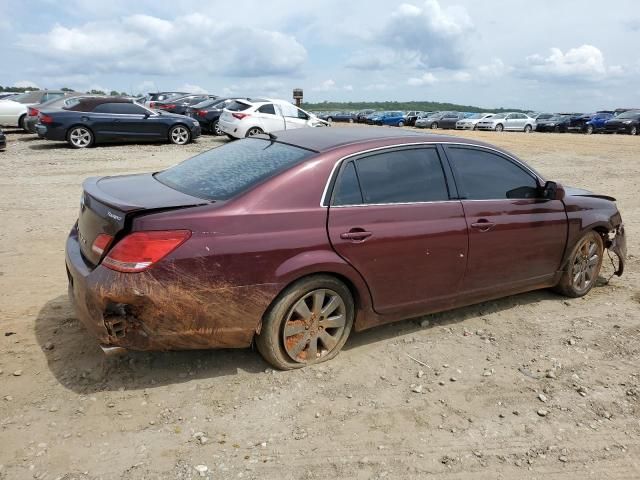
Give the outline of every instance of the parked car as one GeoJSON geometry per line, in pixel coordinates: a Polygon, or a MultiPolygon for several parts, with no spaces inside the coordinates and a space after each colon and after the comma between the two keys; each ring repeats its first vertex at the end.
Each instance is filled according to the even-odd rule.
{"type": "Polygon", "coordinates": [[[24,129],[31,133],[37,133],[36,126],[39,121],[39,114],[41,109],[45,109],[60,108],[64,106],[69,99],[79,97],[100,97],[96,95],[87,95],[78,93],[74,93],[69,95],[52,99],[44,103],[27,107],[27,115],[23,121],[24,129]]]}
{"type": "Polygon", "coordinates": [[[45,102],[51,99],[58,98],[64,96],[67,92],[54,90],[38,90],[17,95],[8,100],[4,100],[0,101],[0,125],[22,128],[26,130],[24,123],[27,115],[27,107],[45,102]]]}
{"type": "Polygon", "coordinates": [[[148,93],[144,105],[150,108],[154,108],[156,102],[163,102],[171,98],[182,97],[180,96],[188,95],[188,92],[177,92],[162,92],[148,93]]]}
{"type": "Polygon", "coordinates": [[[6,137],[1,128],[0,130],[0,150],[5,150],[6,148],[6,137]]]}
{"type": "Polygon", "coordinates": [[[522,131],[526,133],[531,132],[536,124],[535,120],[523,113],[515,112],[503,113],[496,114],[489,118],[479,121],[476,126],[476,129],[480,130],[507,131],[522,131]]]}
{"type": "Polygon", "coordinates": [[[355,121],[358,123],[366,123],[366,117],[371,114],[375,113],[375,110],[370,109],[366,109],[360,111],[356,113],[355,121]]]}
{"type": "Polygon", "coordinates": [[[541,288],[551,288],[570,297],[583,297],[595,285],[606,249],[619,257],[616,274],[623,273],[627,245],[622,220],[613,198],[567,187],[547,180],[508,151],[473,140],[393,129],[299,129],[240,140],[205,152],[159,173],[88,178],[84,183],[79,216],[68,237],[65,256],[71,301],[77,316],[106,351],[200,349],[256,346],[265,359],[276,368],[293,369],[335,358],[352,330],[361,331],[370,327],[541,288]]]}
{"type": "Polygon", "coordinates": [[[567,132],[572,117],[577,116],[574,114],[562,113],[564,114],[557,114],[546,120],[541,120],[536,122],[535,130],[538,132],[550,132],[563,133],[567,132]]]}
{"type": "Polygon", "coordinates": [[[218,98],[216,95],[202,95],[190,94],[188,95],[171,98],[165,101],[155,101],[153,109],[173,113],[184,115],[189,107],[207,100],[212,100],[218,98]]]}
{"type": "Polygon", "coordinates": [[[439,127],[439,123],[444,116],[448,114],[454,112],[433,112],[425,117],[418,118],[415,123],[415,127],[420,128],[427,128],[436,129],[439,127]]]}
{"type": "Polygon", "coordinates": [[[195,119],[200,123],[202,130],[217,135],[221,135],[225,134],[219,129],[218,121],[223,110],[232,104],[237,98],[219,98],[215,99],[210,99],[188,108],[185,113],[186,115],[195,119]]]}
{"type": "Polygon", "coordinates": [[[478,122],[484,119],[490,118],[495,114],[491,113],[475,113],[469,116],[457,121],[455,128],[459,130],[475,130],[478,122]]]}
{"type": "Polygon", "coordinates": [[[400,111],[387,111],[385,112],[380,112],[376,115],[371,118],[372,124],[382,126],[380,125],[396,126],[401,127],[405,125],[406,119],[405,114],[400,111]]]}
{"type": "Polygon", "coordinates": [[[571,116],[567,130],[569,131],[580,132],[588,134],[603,131],[605,128],[606,121],[614,118],[613,111],[602,111],[594,113],[583,115],[571,116]]]}
{"type": "Polygon", "coordinates": [[[277,131],[308,127],[320,127],[329,125],[327,122],[297,107],[286,100],[272,99],[238,99],[224,109],[218,121],[220,130],[232,139],[241,138],[277,131]]]}
{"type": "Polygon", "coordinates": [[[323,117],[319,117],[329,122],[342,122],[355,123],[355,113],[351,112],[333,112],[323,117]]]}
{"type": "Polygon", "coordinates": [[[18,93],[12,92],[0,92],[0,100],[9,99],[18,95],[18,93]]]}
{"type": "Polygon", "coordinates": [[[410,126],[415,126],[415,123],[417,119],[427,115],[431,113],[432,112],[414,111],[409,111],[405,116],[405,121],[406,119],[405,125],[410,126]]]}
{"type": "Polygon", "coordinates": [[[640,130],[640,110],[630,110],[619,114],[619,115],[605,122],[605,131],[608,133],[624,133],[632,135],[638,135],[640,130]]]}
{"type": "Polygon", "coordinates": [[[456,129],[457,122],[465,118],[465,113],[461,112],[449,112],[441,117],[437,124],[437,128],[446,129],[456,129]]]}
{"type": "Polygon", "coordinates": [[[555,114],[551,113],[536,113],[532,114],[527,114],[537,122],[540,121],[544,121],[549,119],[553,117],[555,114]]]}
{"type": "Polygon", "coordinates": [[[35,126],[38,136],[47,140],[66,141],[74,148],[86,148],[98,143],[117,141],[168,141],[175,144],[183,145],[200,136],[201,129],[197,121],[186,116],[151,110],[128,99],[115,97],[86,98],[81,97],[70,100],[62,109],[44,109],[39,112],[39,123],[35,126]]]}

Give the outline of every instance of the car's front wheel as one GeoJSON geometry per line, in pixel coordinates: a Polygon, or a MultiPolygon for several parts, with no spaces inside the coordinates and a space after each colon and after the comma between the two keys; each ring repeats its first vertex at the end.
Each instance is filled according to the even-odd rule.
{"type": "Polygon", "coordinates": [[[503,124],[497,124],[495,128],[495,131],[500,132],[501,132],[505,129],[504,128],[503,124]]]}
{"type": "Polygon", "coordinates": [[[285,370],[294,369],[329,360],[337,355],[347,340],[353,324],[355,309],[353,298],[350,291],[345,284],[332,276],[324,275],[316,275],[304,278],[294,283],[282,292],[264,316],[260,334],[256,338],[257,348],[267,362],[277,368],[285,370]]]}
{"type": "Polygon", "coordinates": [[[169,139],[172,144],[181,145],[188,144],[191,138],[191,135],[188,128],[183,125],[176,125],[169,130],[169,139]]]}
{"type": "Polygon", "coordinates": [[[629,131],[630,135],[637,135],[638,133],[638,127],[636,126],[632,126],[629,131]]]}
{"type": "Polygon", "coordinates": [[[530,133],[532,130],[532,126],[530,125],[526,125],[524,128],[524,133],[530,133]]]}
{"type": "Polygon", "coordinates": [[[213,123],[213,127],[212,129],[215,135],[220,136],[224,134],[224,133],[220,127],[218,121],[216,121],[213,123]]]}
{"type": "Polygon", "coordinates": [[[83,126],[77,126],[71,128],[67,134],[67,141],[71,147],[76,148],[87,148],[92,146],[94,142],[94,136],[92,132],[87,128],[83,126]]]}
{"type": "Polygon", "coordinates": [[[586,130],[585,128],[585,133],[589,135],[593,134],[594,130],[594,129],[593,125],[587,125],[586,130]]]}
{"type": "Polygon", "coordinates": [[[430,128],[432,129],[436,129],[438,128],[438,124],[437,122],[433,122],[432,124],[431,122],[430,128]]]}
{"type": "Polygon", "coordinates": [[[20,128],[23,130],[28,132],[28,130],[25,124],[26,117],[26,113],[19,118],[18,123],[19,128],[20,128]]]}
{"type": "Polygon", "coordinates": [[[398,127],[402,127],[404,126],[404,122],[403,121],[399,121],[401,122],[398,122],[398,127]]]}
{"type": "Polygon", "coordinates": [[[577,243],[568,261],[566,269],[561,278],[555,290],[564,295],[575,298],[583,296],[587,294],[595,284],[602,264],[604,247],[603,241],[600,235],[594,231],[590,231],[583,236],[577,243]]]}

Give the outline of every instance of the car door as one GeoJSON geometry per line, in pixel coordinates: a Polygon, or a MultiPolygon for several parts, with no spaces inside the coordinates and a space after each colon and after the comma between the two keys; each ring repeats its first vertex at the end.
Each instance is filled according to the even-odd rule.
{"type": "Polygon", "coordinates": [[[286,129],[285,128],[285,121],[279,109],[273,104],[266,104],[259,107],[256,111],[256,115],[260,124],[260,128],[267,133],[286,129]]]}
{"type": "Polygon", "coordinates": [[[328,230],[331,243],[336,252],[359,272],[369,286],[375,310],[382,314],[398,312],[408,315],[423,313],[450,306],[459,290],[466,266],[467,242],[467,229],[461,202],[450,198],[448,186],[453,183],[449,173],[449,183],[436,146],[398,148],[368,153],[342,163],[329,199],[328,230]]]}
{"type": "Polygon", "coordinates": [[[448,145],[445,150],[454,173],[458,192],[461,198],[469,230],[469,248],[467,269],[463,285],[464,292],[491,296],[501,289],[526,285],[540,285],[549,281],[560,268],[566,244],[568,224],[563,201],[541,198],[541,188],[535,175],[520,163],[500,153],[485,148],[448,145]]]}
{"type": "Polygon", "coordinates": [[[279,105],[280,106],[287,130],[292,129],[299,128],[303,128],[308,126],[308,121],[310,117],[304,112],[298,108],[291,104],[284,103],[279,105]]]}

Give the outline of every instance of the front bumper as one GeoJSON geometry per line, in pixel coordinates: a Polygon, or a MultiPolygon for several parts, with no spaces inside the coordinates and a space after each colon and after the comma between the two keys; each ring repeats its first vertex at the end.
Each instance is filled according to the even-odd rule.
{"type": "Polygon", "coordinates": [[[615,272],[615,275],[620,276],[623,274],[627,255],[627,247],[625,229],[623,224],[620,224],[616,229],[614,233],[610,234],[609,241],[606,247],[618,257],[618,266],[615,272]]]}
{"type": "Polygon", "coordinates": [[[629,134],[631,130],[631,127],[626,125],[617,125],[613,126],[607,125],[605,131],[608,133],[622,133],[629,134]]]}
{"type": "Polygon", "coordinates": [[[274,284],[239,286],[208,280],[206,274],[201,278],[196,276],[199,272],[181,270],[171,261],[164,268],[159,264],[141,273],[123,273],[114,271],[100,265],[94,268],[85,261],[80,250],[77,228],[73,227],[67,239],[65,253],[69,298],[78,319],[103,348],[120,347],[129,350],[177,350],[223,348],[242,348],[250,346],[255,332],[259,329],[262,316],[282,286],[274,284]]]}

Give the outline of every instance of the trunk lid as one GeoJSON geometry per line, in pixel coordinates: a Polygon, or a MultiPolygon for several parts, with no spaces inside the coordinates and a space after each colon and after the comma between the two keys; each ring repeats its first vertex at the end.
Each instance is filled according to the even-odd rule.
{"type": "Polygon", "coordinates": [[[181,208],[212,203],[205,200],[187,195],[171,188],[155,180],[152,174],[138,174],[114,177],[93,177],[86,180],[83,184],[83,193],[81,198],[78,222],[78,234],[81,252],[87,261],[94,266],[98,264],[108,249],[102,255],[92,250],[96,237],[101,234],[107,234],[117,239],[127,232],[132,218],[136,213],[181,208]]]}

